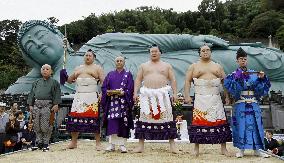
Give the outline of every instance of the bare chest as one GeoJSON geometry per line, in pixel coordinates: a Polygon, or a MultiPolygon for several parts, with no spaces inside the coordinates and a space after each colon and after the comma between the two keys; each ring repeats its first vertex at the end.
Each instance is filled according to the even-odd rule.
{"type": "Polygon", "coordinates": [[[81,77],[82,76],[86,77],[90,76],[88,77],[93,77],[98,78],[98,72],[94,66],[86,67],[88,66],[83,66],[81,67],[77,70],[81,77]]]}
{"type": "Polygon", "coordinates": [[[219,67],[214,65],[202,66],[204,65],[199,65],[195,67],[193,73],[193,77],[195,78],[199,78],[203,76],[208,76],[210,78],[215,77],[219,78],[221,75],[221,73],[219,67]]]}
{"type": "Polygon", "coordinates": [[[168,71],[169,71],[167,67],[165,66],[153,66],[149,65],[151,66],[145,66],[144,69],[144,75],[147,75],[154,74],[166,76],[168,75],[168,71]]]}

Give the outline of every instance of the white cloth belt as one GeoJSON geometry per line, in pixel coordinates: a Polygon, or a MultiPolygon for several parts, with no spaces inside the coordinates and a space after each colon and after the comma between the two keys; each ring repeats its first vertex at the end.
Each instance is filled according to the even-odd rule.
{"type": "Polygon", "coordinates": [[[255,97],[250,98],[246,98],[241,96],[241,97],[242,98],[235,103],[240,103],[244,102],[249,103],[257,103],[258,102],[255,98],[255,97]]]}
{"type": "Polygon", "coordinates": [[[196,85],[194,87],[195,94],[204,95],[219,95],[220,91],[220,88],[219,87],[211,86],[202,86],[204,85],[200,86],[196,85]]]}
{"type": "Polygon", "coordinates": [[[97,92],[98,90],[98,86],[96,85],[88,85],[86,86],[77,86],[76,91],[79,93],[88,93],[97,92]]]}
{"type": "Polygon", "coordinates": [[[253,96],[254,95],[254,91],[241,91],[241,95],[252,95],[253,96]]]}
{"type": "Polygon", "coordinates": [[[139,95],[140,101],[140,105],[141,111],[145,113],[147,115],[151,113],[150,109],[150,105],[151,107],[154,115],[157,115],[159,113],[158,108],[158,104],[160,107],[160,111],[162,112],[166,111],[166,108],[171,108],[171,104],[169,96],[169,92],[171,89],[171,87],[170,86],[166,86],[161,88],[155,89],[148,88],[143,86],[143,87],[140,88],[140,92],[141,94],[139,95]]]}
{"type": "Polygon", "coordinates": [[[76,84],[77,83],[76,87],[76,91],[79,93],[88,93],[97,92],[98,90],[97,80],[92,78],[77,78],[76,84]]]}

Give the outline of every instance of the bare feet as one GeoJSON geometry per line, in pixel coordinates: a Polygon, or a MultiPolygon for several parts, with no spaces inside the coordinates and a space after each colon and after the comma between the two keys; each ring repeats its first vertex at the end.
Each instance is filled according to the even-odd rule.
{"type": "Polygon", "coordinates": [[[142,147],[137,147],[131,151],[134,153],[140,153],[144,152],[144,148],[142,147]]]}
{"type": "Polygon", "coordinates": [[[102,145],[101,144],[97,144],[96,147],[96,151],[100,151],[104,149],[102,145]]]}
{"type": "Polygon", "coordinates": [[[227,156],[228,157],[232,157],[233,155],[229,153],[226,147],[226,143],[222,143],[221,146],[221,154],[227,156]]]}
{"type": "Polygon", "coordinates": [[[176,147],[176,145],[173,139],[169,139],[170,148],[170,152],[174,154],[180,154],[181,153],[176,147]]]}
{"type": "Polygon", "coordinates": [[[199,150],[194,150],[193,155],[194,157],[198,157],[199,155],[199,150]]]}
{"type": "Polygon", "coordinates": [[[67,149],[73,149],[77,148],[77,143],[71,142],[70,143],[67,147],[67,149]]]}
{"type": "Polygon", "coordinates": [[[199,144],[196,144],[195,142],[194,152],[193,153],[194,157],[198,157],[199,155],[199,144]]]}
{"type": "Polygon", "coordinates": [[[227,156],[228,157],[232,157],[232,154],[229,153],[227,149],[223,149],[222,151],[221,149],[221,154],[227,156]]]}
{"type": "Polygon", "coordinates": [[[137,147],[131,151],[134,153],[140,153],[144,152],[144,141],[146,140],[142,139],[139,139],[139,143],[138,147],[137,147]]]}
{"type": "Polygon", "coordinates": [[[245,157],[244,156],[244,150],[238,150],[240,151],[236,153],[236,157],[239,158],[245,157]]]}
{"type": "Polygon", "coordinates": [[[181,152],[176,148],[171,148],[170,151],[171,153],[176,154],[181,154],[183,152],[181,152]]]}
{"type": "Polygon", "coordinates": [[[70,144],[68,145],[67,149],[73,149],[77,148],[77,144],[79,132],[71,132],[71,138],[72,136],[70,144]]]}

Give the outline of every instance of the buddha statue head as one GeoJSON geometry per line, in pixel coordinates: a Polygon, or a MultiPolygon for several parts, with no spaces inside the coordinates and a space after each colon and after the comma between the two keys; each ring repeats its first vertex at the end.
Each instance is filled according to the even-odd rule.
{"type": "Polygon", "coordinates": [[[18,34],[18,44],[22,53],[24,59],[30,66],[40,68],[43,64],[48,64],[52,66],[55,66],[63,55],[64,54],[63,41],[64,36],[56,27],[56,26],[46,21],[36,20],[32,20],[24,23],[20,28],[18,34]]]}

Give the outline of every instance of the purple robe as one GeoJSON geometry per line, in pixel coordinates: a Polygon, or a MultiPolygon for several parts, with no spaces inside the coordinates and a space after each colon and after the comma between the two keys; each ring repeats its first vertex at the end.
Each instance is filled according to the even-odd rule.
{"type": "Polygon", "coordinates": [[[103,83],[102,88],[102,95],[101,106],[103,107],[104,115],[104,124],[107,128],[107,135],[117,134],[120,137],[129,138],[129,133],[131,128],[133,128],[133,121],[131,112],[134,104],[133,99],[134,83],[132,75],[129,71],[124,70],[120,72],[115,70],[108,73],[103,83]],[[112,96],[107,96],[107,90],[114,90],[116,89],[121,89],[125,92],[123,96],[114,95],[112,96]]]}

